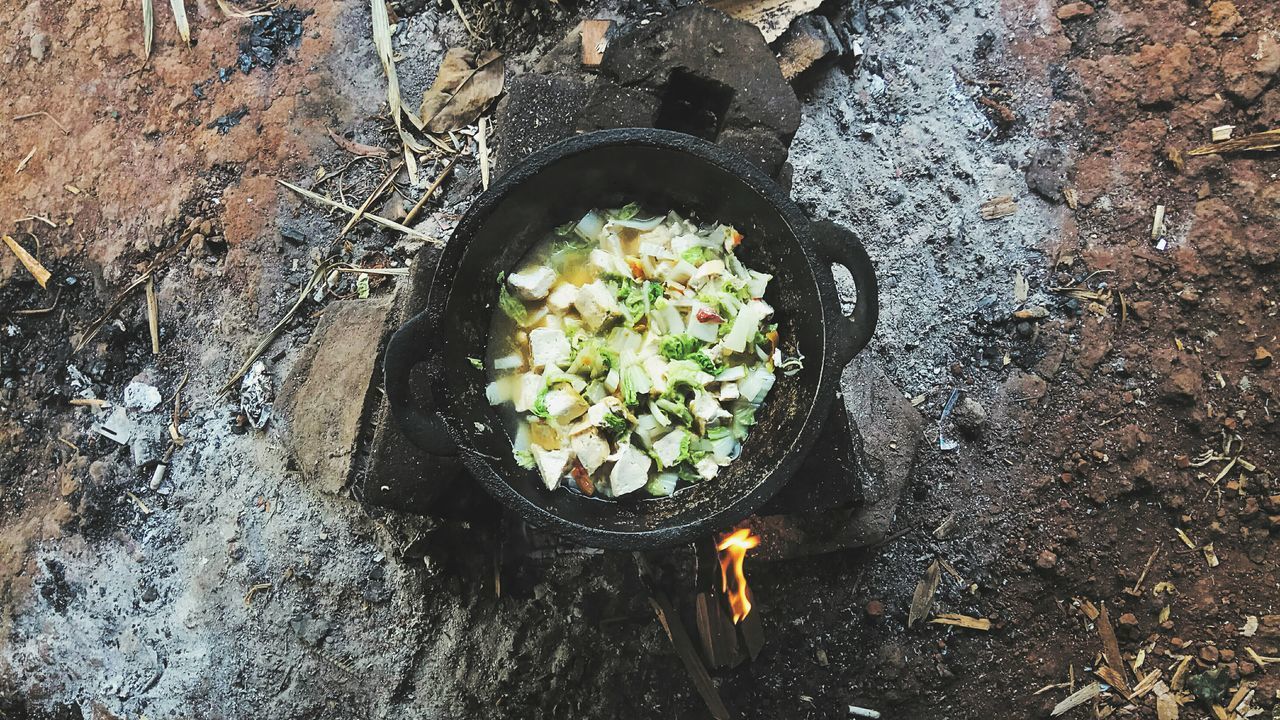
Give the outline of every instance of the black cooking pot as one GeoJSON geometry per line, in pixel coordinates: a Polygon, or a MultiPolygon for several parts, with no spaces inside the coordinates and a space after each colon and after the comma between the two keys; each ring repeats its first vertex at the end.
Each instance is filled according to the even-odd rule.
{"type": "Polygon", "coordinates": [[[385,387],[391,411],[403,433],[422,450],[435,455],[457,455],[486,490],[528,522],[548,527],[581,544],[616,549],[641,549],[673,544],[728,527],[757,510],[792,476],[817,437],[837,392],[841,371],[872,336],[878,313],[876,278],[862,244],[827,223],[810,223],[777,185],[753,165],[726,150],[690,135],[655,129],[624,129],[594,132],[565,140],[531,155],[479,197],[459,223],[441,255],[429,291],[427,309],[404,324],[392,337],[385,355],[385,387]],[[741,456],[712,481],[693,485],[664,498],[596,499],[563,489],[548,491],[535,471],[522,468],[513,460],[510,437],[498,413],[486,400],[487,371],[475,368],[468,358],[485,358],[491,314],[496,311],[498,273],[511,270],[549,230],[594,208],[618,207],[630,201],[654,210],[674,209],[701,222],[718,221],[735,226],[746,238],[737,251],[747,266],[775,275],[765,299],[774,307],[784,351],[804,353],[804,369],[789,377],[780,374],[743,446],[741,456]],[[832,262],[847,266],[855,281],[858,300],[851,317],[843,317],[831,270],[832,262]],[[429,393],[413,394],[409,374],[421,362],[430,369],[429,393]]]}

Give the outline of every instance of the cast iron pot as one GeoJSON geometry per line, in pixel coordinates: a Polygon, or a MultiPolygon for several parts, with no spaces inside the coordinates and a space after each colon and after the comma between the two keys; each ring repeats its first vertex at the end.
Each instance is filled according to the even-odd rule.
{"type": "Polygon", "coordinates": [[[753,165],[729,151],[689,135],[652,128],[597,131],[562,141],[531,155],[480,196],[462,218],[438,261],[425,310],[397,329],[384,355],[385,387],[392,414],[403,433],[425,453],[457,456],[489,493],[528,522],[547,527],[581,544],[612,549],[645,549],[680,543],[729,527],[758,509],[791,477],[818,436],[837,391],[841,371],[872,336],[878,313],[876,276],[864,248],[847,233],[827,223],[810,223],[777,185],[753,165]],[[553,228],[596,207],[616,207],[635,201],[652,210],[672,209],[703,222],[718,221],[735,226],[746,238],[738,251],[745,265],[775,275],[765,299],[774,307],[784,351],[804,353],[804,369],[789,378],[780,374],[737,459],[713,481],[693,485],[665,498],[594,499],[565,489],[547,491],[536,472],[522,468],[513,460],[509,431],[484,396],[489,372],[474,367],[468,358],[485,358],[491,314],[496,311],[498,273],[512,270],[526,252],[553,228]],[[832,273],[832,262],[847,266],[856,283],[857,302],[851,316],[842,315],[832,273]],[[409,374],[419,362],[428,365],[431,381],[410,386],[409,374]]]}

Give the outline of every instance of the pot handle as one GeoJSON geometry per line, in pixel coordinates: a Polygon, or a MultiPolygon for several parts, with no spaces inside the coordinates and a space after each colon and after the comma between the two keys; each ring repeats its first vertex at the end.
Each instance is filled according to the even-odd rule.
{"type": "Polygon", "coordinates": [[[837,263],[848,269],[854,281],[857,297],[851,316],[842,316],[833,326],[836,359],[841,367],[846,365],[871,341],[878,319],[878,286],[874,268],[870,258],[862,243],[851,231],[832,222],[824,220],[811,223],[811,230],[816,243],[820,260],[825,263],[837,263]]]}
{"type": "MultiPolygon", "coordinates": [[[[400,431],[418,447],[432,455],[447,456],[457,455],[458,451],[440,414],[432,409],[424,413],[413,403],[410,385],[411,372],[419,363],[438,360],[438,346],[432,341],[432,319],[427,312],[422,312],[401,326],[391,337],[384,356],[384,386],[391,413],[400,431]]],[[[434,399],[429,388],[425,388],[424,406],[434,408],[434,399]]]]}

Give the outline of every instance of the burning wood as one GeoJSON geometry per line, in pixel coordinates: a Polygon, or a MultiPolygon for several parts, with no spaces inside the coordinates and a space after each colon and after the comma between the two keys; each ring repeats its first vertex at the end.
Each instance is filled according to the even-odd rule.
{"type": "Polygon", "coordinates": [[[743,567],[745,556],[748,550],[756,547],[759,543],[759,538],[751,534],[749,529],[743,528],[724,537],[717,546],[720,556],[722,587],[729,601],[733,614],[733,622],[737,624],[750,613],[752,607],[748,594],[748,587],[743,567]],[[733,580],[732,587],[729,581],[729,566],[733,567],[733,580]]]}

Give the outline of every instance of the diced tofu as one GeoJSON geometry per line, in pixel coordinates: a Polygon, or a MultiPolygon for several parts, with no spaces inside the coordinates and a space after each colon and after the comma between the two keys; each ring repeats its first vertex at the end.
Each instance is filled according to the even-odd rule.
{"type": "Polygon", "coordinates": [[[588,262],[603,273],[629,275],[631,271],[618,256],[599,248],[591,250],[588,256],[588,262]]]}
{"type": "Polygon", "coordinates": [[[771,307],[762,301],[753,300],[742,309],[733,322],[733,326],[723,340],[724,346],[734,352],[744,352],[748,343],[754,338],[764,320],[771,315],[773,311],[771,307]]]}
{"type": "Polygon", "coordinates": [[[721,384],[718,396],[721,401],[728,401],[736,399],[740,397],[739,386],[733,382],[726,382],[721,384]]]}
{"type": "Polygon", "coordinates": [[[615,463],[610,473],[610,489],[615,496],[624,495],[644,487],[647,483],[649,470],[652,464],[652,459],[644,452],[629,444],[624,444],[619,447],[619,451],[610,457],[615,463]]]}
{"type": "Polygon", "coordinates": [[[581,316],[588,330],[595,332],[610,319],[619,314],[620,310],[614,293],[610,287],[603,282],[598,280],[580,288],[573,304],[581,316]]]}
{"type": "Polygon", "coordinates": [[[652,448],[659,461],[661,467],[666,468],[674,466],[679,460],[687,432],[683,429],[676,429],[654,442],[652,448]]]}
{"type": "Polygon", "coordinates": [[[713,277],[722,275],[727,271],[724,262],[720,260],[712,260],[705,262],[699,266],[694,274],[689,281],[690,287],[699,288],[707,282],[713,277]]]}
{"type": "Polygon", "coordinates": [[[687,315],[687,333],[691,336],[708,343],[715,342],[718,336],[718,331],[719,323],[709,322],[706,323],[698,321],[697,316],[699,310],[712,310],[708,306],[696,302],[687,315]]]}
{"type": "Polygon", "coordinates": [[[678,283],[683,285],[688,283],[690,279],[697,270],[697,268],[686,260],[681,259],[666,272],[665,277],[667,281],[678,283]]]}
{"type": "Polygon", "coordinates": [[[540,373],[530,373],[520,374],[517,388],[513,394],[514,409],[518,412],[527,412],[532,408],[544,386],[544,381],[540,373]]]}
{"type": "Polygon", "coordinates": [[[574,436],[571,441],[571,447],[576,456],[588,473],[594,473],[606,460],[610,452],[610,445],[597,430],[587,430],[574,436]]]}
{"type": "Polygon", "coordinates": [[[716,477],[719,471],[720,467],[712,457],[707,457],[696,463],[695,468],[700,477],[706,480],[710,480],[716,477]]]}
{"type": "Polygon", "coordinates": [[[547,489],[552,490],[557,488],[573,453],[569,449],[545,450],[536,445],[532,445],[531,451],[540,474],[547,489]]]}
{"type": "Polygon", "coordinates": [[[587,412],[588,406],[579,393],[570,387],[564,385],[560,385],[548,392],[545,398],[545,405],[549,416],[562,424],[567,424],[587,412]]]}
{"type": "Polygon", "coordinates": [[[698,392],[690,405],[693,415],[705,423],[709,423],[719,418],[726,417],[731,417],[731,414],[724,410],[713,396],[707,392],[698,392]]]}
{"type": "Polygon", "coordinates": [[[578,292],[578,288],[570,283],[562,283],[554,287],[547,299],[548,306],[553,312],[562,313],[569,309],[573,304],[578,292]]]}
{"type": "Polygon", "coordinates": [[[543,266],[538,266],[519,273],[513,273],[507,276],[507,282],[518,297],[525,300],[539,300],[546,297],[556,279],[556,273],[550,268],[543,266]]]}
{"type": "Polygon", "coordinates": [[[570,344],[562,329],[542,327],[533,329],[529,334],[529,338],[532,357],[532,364],[535,369],[551,365],[558,365],[568,358],[571,349],[570,344]]]}

